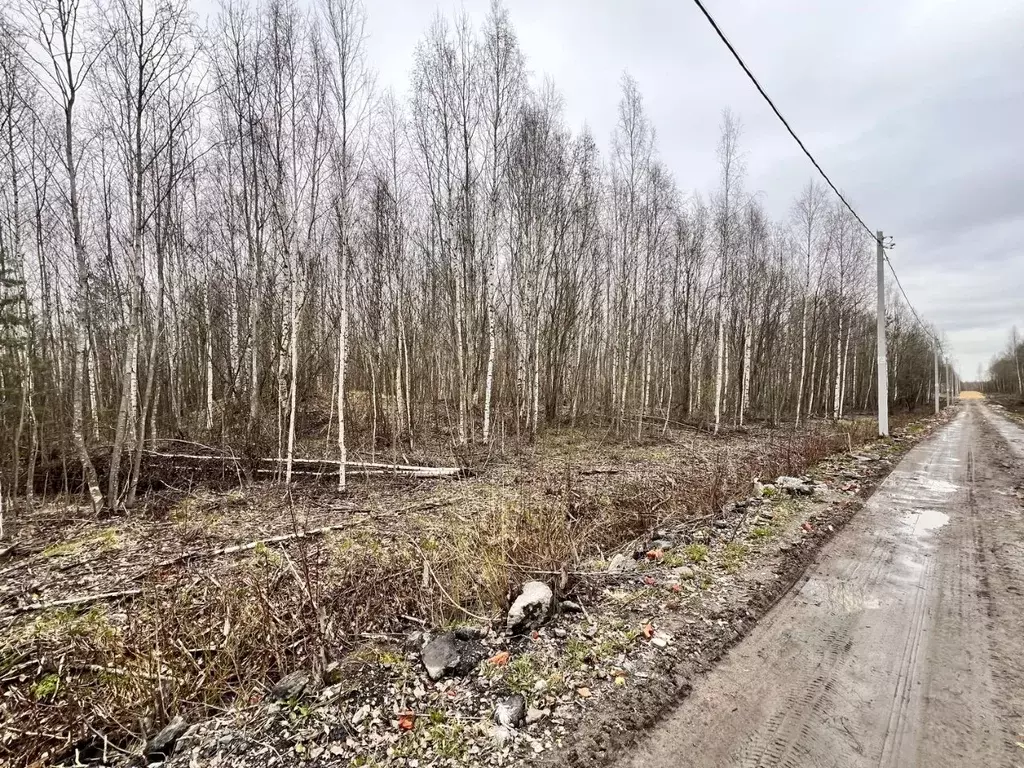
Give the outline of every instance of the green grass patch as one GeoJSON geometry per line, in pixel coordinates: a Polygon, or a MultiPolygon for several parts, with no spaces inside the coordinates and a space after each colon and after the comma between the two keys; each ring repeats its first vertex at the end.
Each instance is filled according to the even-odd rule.
{"type": "Polygon", "coordinates": [[[748,548],[745,544],[738,542],[730,542],[726,546],[723,552],[723,566],[728,573],[736,573],[742,566],[748,552],[748,548]]]}
{"type": "Polygon", "coordinates": [[[708,548],[705,544],[694,543],[686,546],[683,551],[686,558],[690,563],[700,563],[706,561],[708,556],[708,548]]]}
{"type": "Polygon", "coordinates": [[[58,675],[54,673],[48,673],[34,683],[31,687],[31,693],[34,698],[39,701],[46,701],[52,698],[56,693],[60,686],[60,679],[58,675]]]}
{"type": "Polygon", "coordinates": [[[102,553],[120,547],[120,541],[119,534],[116,528],[110,527],[79,540],[57,543],[49,546],[42,551],[42,556],[48,558],[66,557],[78,554],[87,549],[102,553]]]}

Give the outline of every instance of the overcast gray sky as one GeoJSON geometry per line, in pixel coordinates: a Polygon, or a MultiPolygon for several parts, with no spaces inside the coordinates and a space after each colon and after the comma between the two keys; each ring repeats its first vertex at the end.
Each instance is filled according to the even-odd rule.
{"type": "MultiPolygon", "coordinates": [[[[896,238],[890,256],[908,294],[923,317],[945,332],[964,376],[971,379],[1005,343],[1010,325],[1024,322],[1024,0],[704,0],[708,8],[805,143],[869,225],[896,238]]],[[[712,190],[715,182],[715,147],[722,108],[731,107],[742,119],[749,189],[760,192],[768,211],[781,217],[814,170],[689,0],[505,0],[535,80],[550,76],[564,96],[568,121],[575,127],[587,123],[605,148],[614,125],[621,73],[627,69],[638,81],[657,132],[661,154],[684,190],[712,190]]],[[[430,0],[367,0],[370,65],[379,71],[379,84],[407,95],[414,48],[439,9],[449,14],[462,8],[477,22],[486,16],[488,0],[437,3],[430,0]]]]}

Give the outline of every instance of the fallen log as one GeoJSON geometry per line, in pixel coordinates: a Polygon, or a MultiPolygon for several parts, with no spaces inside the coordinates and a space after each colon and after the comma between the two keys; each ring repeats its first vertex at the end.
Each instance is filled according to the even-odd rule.
{"type": "Polygon", "coordinates": [[[40,603],[30,604],[16,608],[7,615],[15,615],[61,607],[76,606],[100,601],[126,597],[132,597],[142,593],[142,589],[135,588],[117,591],[93,594],[40,603]]]}
{"type": "MultiPolygon", "coordinates": [[[[465,469],[458,467],[437,467],[376,462],[345,461],[346,470],[359,474],[384,475],[388,474],[419,478],[457,477],[466,473],[465,469]]],[[[229,463],[240,464],[243,460],[236,456],[176,453],[146,450],[143,455],[175,462],[190,463],[229,463]]],[[[339,462],[318,458],[292,458],[293,474],[325,474],[333,474],[338,466],[339,462]]],[[[277,472],[287,460],[274,457],[254,459],[255,464],[269,464],[276,466],[272,469],[257,467],[255,471],[260,473],[277,472]]]]}
{"type": "MultiPolygon", "coordinates": [[[[167,567],[194,560],[240,553],[253,550],[262,545],[276,544],[294,540],[298,540],[321,535],[351,526],[351,520],[346,522],[328,525],[310,529],[306,529],[215,549],[189,552],[153,565],[147,573],[153,570],[167,567]]],[[[395,510],[397,512],[425,511],[445,506],[451,502],[436,500],[432,500],[395,510]]],[[[349,508],[346,512],[369,513],[373,510],[362,508],[349,508]]]]}
{"type": "MultiPolygon", "coordinates": [[[[262,545],[274,544],[316,536],[350,526],[351,522],[346,522],[280,535],[228,546],[212,550],[194,551],[155,564],[150,570],[167,567],[197,559],[202,559],[238,553],[253,550],[262,545]]],[[[367,510],[351,510],[355,511],[369,511],[367,510]]]]}

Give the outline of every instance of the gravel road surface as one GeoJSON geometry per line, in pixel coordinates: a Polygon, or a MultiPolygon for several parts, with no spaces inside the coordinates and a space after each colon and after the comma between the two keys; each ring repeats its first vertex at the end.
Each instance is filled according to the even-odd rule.
{"type": "Polygon", "coordinates": [[[910,451],[861,511],[824,549],[799,583],[715,669],[695,685],[693,693],[630,754],[615,764],[641,768],[693,766],[896,767],[1024,766],[1024,665],[1024,430],[980,402],[970,402],[946,428],[910,451]]]}

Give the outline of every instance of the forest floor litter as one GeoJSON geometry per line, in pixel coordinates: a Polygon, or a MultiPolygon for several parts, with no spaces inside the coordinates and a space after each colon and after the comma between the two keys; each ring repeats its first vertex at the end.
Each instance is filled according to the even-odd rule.
{"type": "Polygon", "coordinates": [[[268,484],[215,492],[201,486],[151,495],[146,509],[100,521],[76,504],[40,506],[24,518],[16,550],[0,560],[0,681],[0,761],[16,765],[87,764],[193,766],[437,766],[545,763],[596,765],[686,693],[693,675],[713,664],[795,580],[819,546],[857,510],[861,500],[908,448],[949,417],[946,413],[894,430],[894,437],[862,444],[874,422],[822,423],[803,431],[755,428],[716,437],[680,431],[621,447],[569,430],[544,437],[533,452],[463,479],[376,479],[355,486],[343,497],[313,484],[288,493],[268,484]]]}

